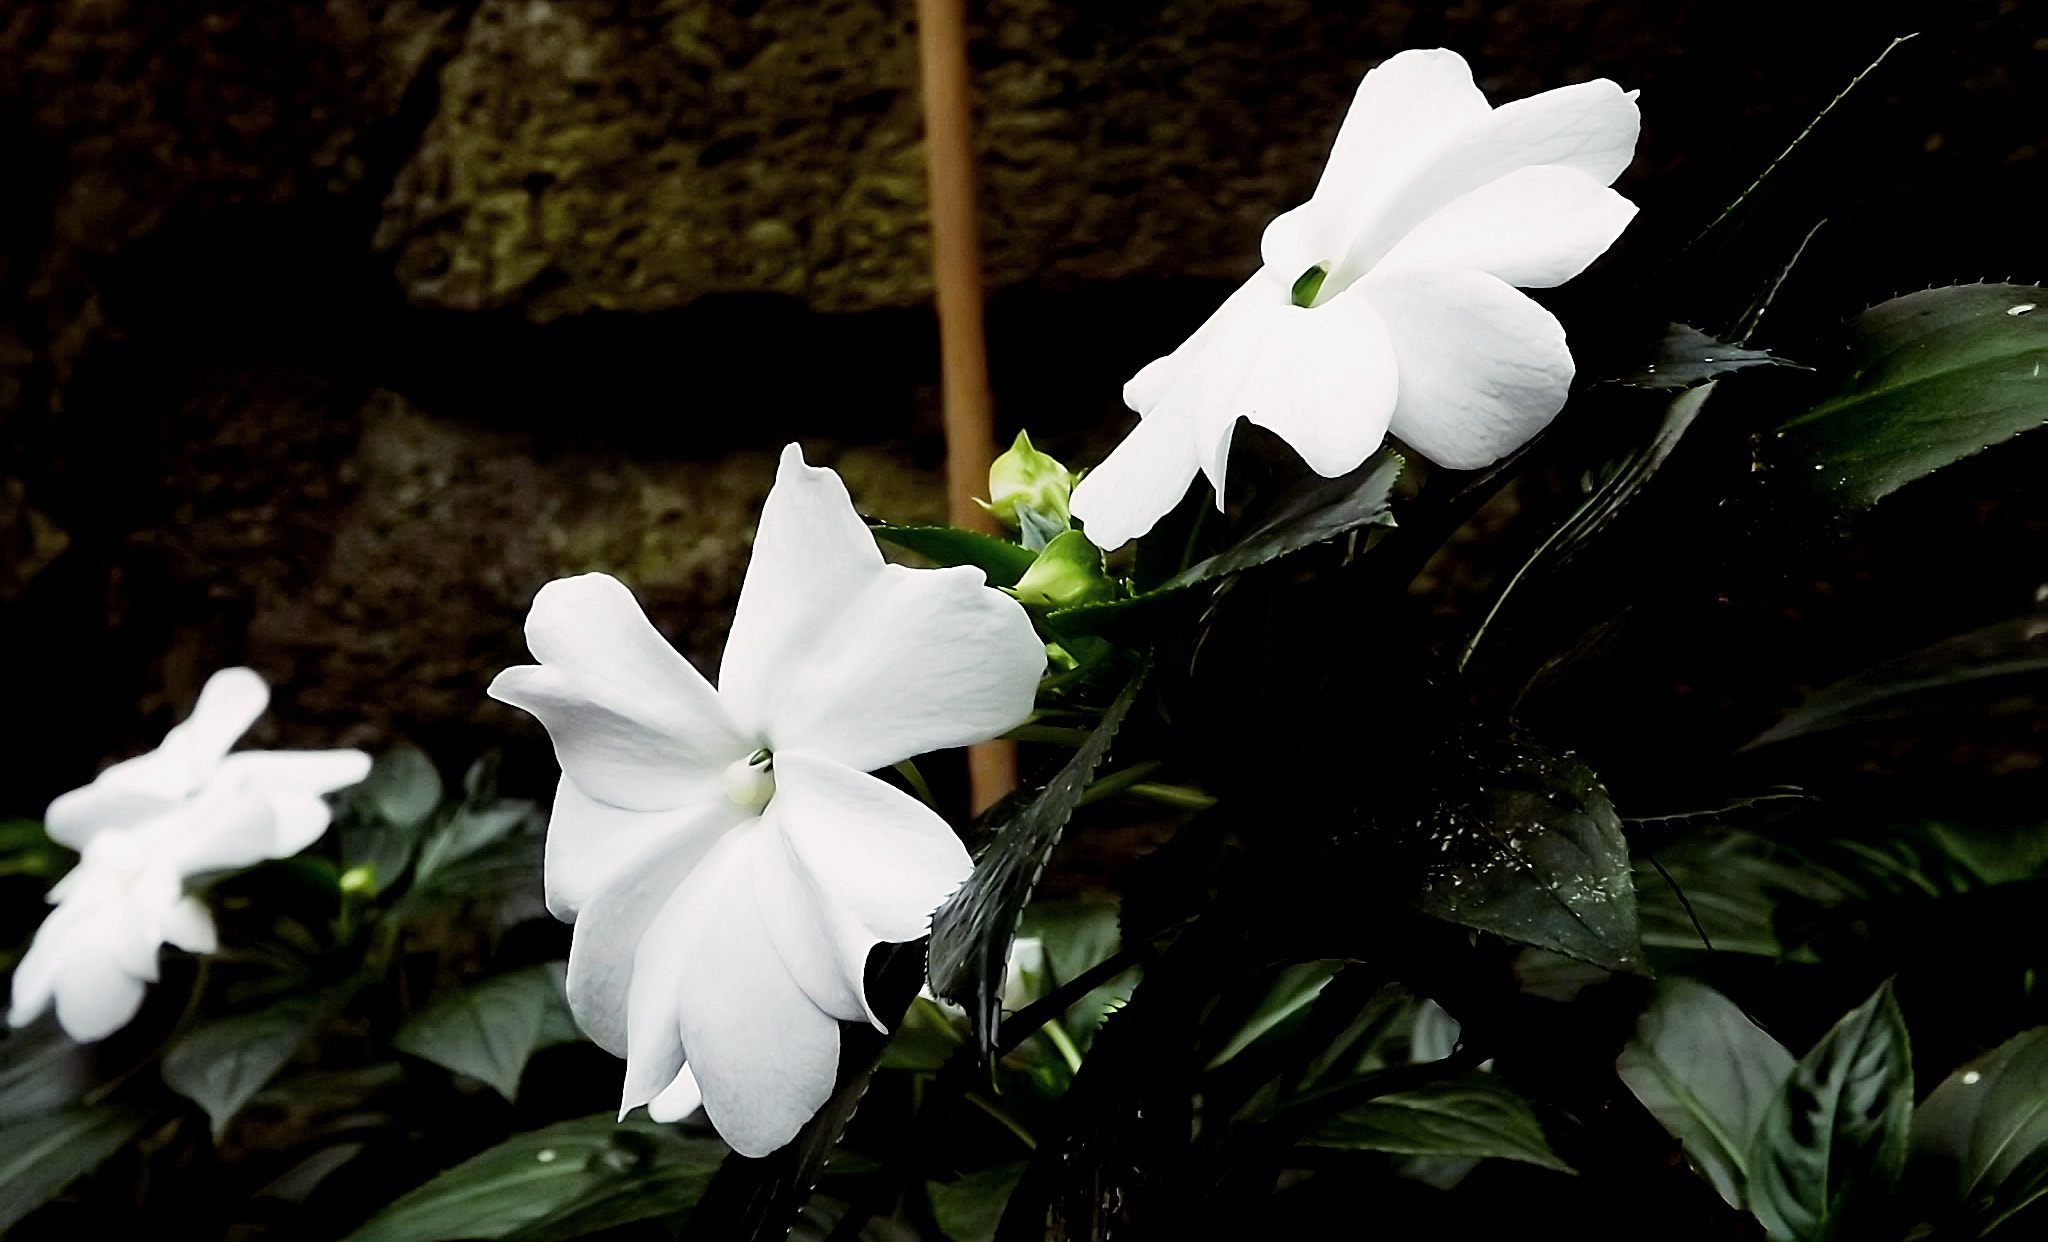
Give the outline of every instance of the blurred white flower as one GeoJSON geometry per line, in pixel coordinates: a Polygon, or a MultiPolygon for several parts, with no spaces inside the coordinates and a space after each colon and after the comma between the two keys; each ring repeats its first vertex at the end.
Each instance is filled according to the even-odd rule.
{"type": "Polygon", "coordinates": [[[158,971],[158,948],[165,942],[198,954],[216,950],[215,926],[204,904],[184,891],[188,878],[294,854],[320,837],[330,822],[330,808],[321,795],[360,782],[369,770],[370,758],[358,750],[227,753],[267,706],[268,689],[259,675],[245,667],[218,671],[208,680],[189,718],[169,731],[159,748],[107,768],[91,784],[60,796],[46,810],[45,828],[52,839],[81,853],[81,861],[48,894],[57,907],[41,926],[14,974],[9,1024],[19,1027],[35,1020],[54,1003],[60,1025],[78,1042],[101,1039],[129,1022],[158,971]]]}
{"type": "Polygon", "coordinates": [[[566,988],[577,1020],[597,1043],[627,1060],[621,1111],[646,1103],[655,1119],[675,1120],[701,1104],[737,1151],[758,1156],[785,1144],[830,1095],[837,1069],[840,1019],[877,1021],[864,995],[863,970],[872,946],[924,936],[932,913],[972,869],[948,824],[918,801],[865,773],[927,751],[979,742],[1021,723],[1031,711],[1045,653],[1024,610],[969,567],[919,571],[885,563],[836,473],[808,466],[790,444],[766,503],[715,690],[650,624],[626,587],[601,573],[553,581],[539,591],[526,625],[529,648],[540,664],[506,669],[489,693],[537,716],[550,732],[563,770],[547,838],[546,885],[550,910],[575,926],[566,988]]]}
{"type": "Polygon", "coordinates": [[[1631,161],[1640,121],[1633,95],[1604,79],[1549,91],[1496,109],[1489,106],[1461,56],[1436,50],[1400,52],[1370,72],[1361,84],[1312,199],[1274,220],[1262,238],[1264,265],[1173,353],[1146,366],[1124,388],[1125,401],[1143,417],[1137,428],[1072,494],[1071,509],[1100,547],[1113,548],[1143,533],[1178,503],[1199,470],[1222,495],[1231,435],[1240,415],[1282,437],[1320,474],[1331,478],[1359,466],[1391,432],[1428,458],[1456,470],[1483,467],[1528,441],[1563,405],[1575,369],[1559,322],[1515,287],[1546,288],[1569,280],[1609,247],[1636,211],[1608,186],[1631,161]]]}

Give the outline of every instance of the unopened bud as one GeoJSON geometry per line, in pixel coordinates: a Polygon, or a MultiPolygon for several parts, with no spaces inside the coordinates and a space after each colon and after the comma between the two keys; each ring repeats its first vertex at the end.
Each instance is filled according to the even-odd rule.
{"type": "Polygon", "coordinates": [[[374,892],[376,880],[375,869],[373,865],[366,863],[350,867],[341,873],[337,885],[342,893],[353,895],[360,895],[374,892]]]}
{"type": "Polygon", "coordinates": [[[1118,591],[1117,584],[1103,572],[1102,552],[1080,532],[1069,530],[1052,539],[1012,589],[1012,594],[1027,606],[1057,609],[1114,598],[1118,591]]]}
{"type": "Polygon", "coordinates": [[[1010,528],[1026,532],[1046,532],[1046,539],[1070,527],[1069,501],[1075,478],[1059,461],[1035,449],[1025,432],[1020,431],[1011,447],[993,461],[989,476],[989,512],[1010,528]]]}

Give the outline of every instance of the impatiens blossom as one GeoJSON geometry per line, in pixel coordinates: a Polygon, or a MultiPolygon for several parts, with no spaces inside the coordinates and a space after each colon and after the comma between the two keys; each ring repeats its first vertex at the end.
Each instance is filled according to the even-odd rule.
{"type": "Polygon", "coordinates": [[[735,1150],[757,1156],[785,1144],[828,1098],[836,1077],[840,1020],[876,1022],[862,984],[869,949],[925,935],[931,914],[971,870],[967,853],[939,815],[868,772],[930,750],[981,742],[1027,718],[1046,656],[1022,607],[967,567],[920,571],[885,563],[836,473],[807,465],[789,445],[765,507],[715,689],[656,632],[624,585],[600,573],[553,581],[540,590],[526,624],[528,647],[540,663],[505,670],[489,692],[537,716],[548,729],[563,769],[545,847],[548,907],[575,926],[566,986],[573,1012],[592,1040],[627,1060],[621,1112],[646,1103],[657,1120],[676,1120],[699,1105],[735,1150]]]}
{"type": "Polygon", "coordinates": [[[91,784],[60,796],[47,808],[45,826],[50,838],[81,853],[81,860],[48,894],[55,906],[13,974],[10,1025],[25,1026],[55,1004],[58,1021],[70,1037],[81,1042],[102,1038],[129,1022],[158,971],[159,946],[165,942],[198,954],[216,950],[216,930],[206,906],[185,891],[187,879],[295,854],[319,838],[331,820],[324,794],[360,782],[370,769],[369,757],[357,750],[228,753],[266,707],[269,693],[260,675],[244,667],[218,671],[207,681],[190,717],[169,731],[159,748],[107,768],[91,784]]]}
{"type": "Polygon", "coordinates": [[[1098,545],[1111,549],[1143,533],[1180,501],[1199,470],[1221,496],[1235,421],[1242,416],[1284,438],[1316,472],[1330,478],[1359,466],[1391,432],[1434,462],[1456,469],[1481,468],[1527,442],[1562,408],[1575,368],[1559,322],[1516,288],[1549,288],[1572,278],[1609,247],[1634,215],[1635,206],[1607,187],[1631,161],[1640,122],[1633,94],[1604,79],[1550,91],[1496,108],[1489,107],[1461,56],[1438,50],[1401,52],[1371,71],[1361,84],[1312,199],[1274,220],[1262,238],[1263,266],[1175,351],[1143,368],[1124,388],[1125,401],[1142,416],[1139,426],[1073,493],[1071,508],[1098,545]]]}

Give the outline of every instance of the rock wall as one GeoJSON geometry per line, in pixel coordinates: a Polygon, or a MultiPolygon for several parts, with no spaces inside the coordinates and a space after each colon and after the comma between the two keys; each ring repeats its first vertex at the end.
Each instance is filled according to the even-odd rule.
{"type": "MultiPolygon", "coordinates": [[[[156,734],[214,666],[246,660],[280,686],[270,731],[295,740],[421,738],[457,759],[522,724],[480,696],[491,671],[519,657],[522,605],[549,575],[601,567],[628,577],[691,656],[713,662],[773,450],[792,436],[847,471],[863,504],[894,517],[936,512],[937,441],[910,0],[41,0],[0,10],[0,639],[10,657],[8,701],[40,723],[0,787],[0,813],[22,811],[156,734]]],[[[1646,248],[1695,226],[1894,32],[1925,25],[1917,60],[1876,103],[1853,194],[1808,261],[1827,313],[1909,284],[2040,268],[2048,19],[2008,0],[1862,4],[1479,2],[1342,4],[1310,0],[991,0],[972,6],[995,372],[1002,415],[1084,462],[1118,429],[1120,380],[1196,322],[1253,262],[1264,221],[1307,194],[1358,76],[1399,47],[1444,44],[1466,52],[1497,99],[1605,74],[1645,90],[1646,140],[1626,187],[1646,208],[1627,245],[1646,248]]]]}

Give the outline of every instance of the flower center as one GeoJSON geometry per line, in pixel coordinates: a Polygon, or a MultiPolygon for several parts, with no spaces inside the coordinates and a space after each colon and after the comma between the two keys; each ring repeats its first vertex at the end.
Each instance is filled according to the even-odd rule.
{"type": "Polygon", "coordinates": [[[769,749],[762,748],[745,758],[733,762],[722,772],[721,781],[725,793],[735,804],[748,809],[758,809],[765,806],[774,795],[773,755],[769,749]]]}

